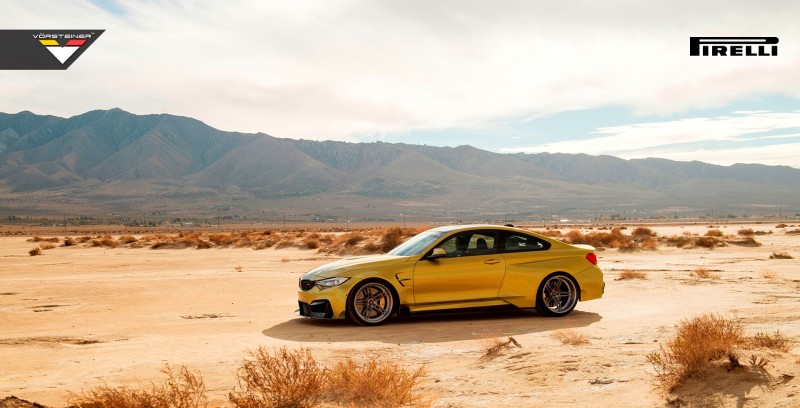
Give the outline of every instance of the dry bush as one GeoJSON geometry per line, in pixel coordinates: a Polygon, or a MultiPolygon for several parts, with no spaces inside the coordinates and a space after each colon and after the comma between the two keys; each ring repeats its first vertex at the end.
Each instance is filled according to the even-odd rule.
{"type": "Polygon", "coordinates": [[[137,240],[135,237],[128,235],[123,235],[118,238],[118,241],[122,243],[127,245],[130,244],[137,242],[137,240]]]}
{"type": "Polygon", "coordinates": [[[703,375],[712,362],[733,352],[734,348],[742,344],[744,340],[740,323],[714,314],[706,314],[688,320],[684,320],[678,325],[675,337],[667,341],[666,345],[660,345],[660,350],[647,354],[647,360],[654,366],[656,377],[664,388],[671,391],[685,380],[695,375],[703,375]]]}
{"type": "Polygon", "coordinates": [[[709,279],[719,279],[722,277],[718,274],[712,272],[705,268],[700,267],[693,270],[690,274],[690,276],[698,278],[709,279]]]}
{"type": "Polygon", "coordinates": [[[758,247],[762,245],[751,236],[747,236],[745,237],[740,239],[736,239],[726,240],[726,242],[732,244],[740,246],[751,247],[758,247]]]}
{"type": "Polygon", "coordinates": [[[657,250],[659,246],[659,241],[657,238],[653,237],[649,237],[642,240],[640,244],[642,249],[655,250],[657,250]]]}
{"type": "Polygon", "coordinates": [[[488,343],[481,358],[481,360],[487,361],[493,359],[499,355],[500,355],[503,350],[509,348],[513,345],[520,348],[522,347],[513,337],[509,337],[506,341],[496,338],[488,340],[488,343]]]}
{"type": "Polygon", "coordinates": [[[718,238],[714,236],[705,236],[701,237],[697,237],[694,241],[694,246],[712,249],[718,246],[726,246],[724,242],[718,238]]]}
{"type": "Polygon", "coordinates": [[[786,228],[788,225],[784,223],[777,224],[775,228],[786,228]]]}
{"type": "Polygon", "coordinates": [[[678,248],[683,248],[681,247],[687,246],[692,243],[692,238],[686,235],[677,236],[676,235],[663,239],[669,245],[674,246],[678,248]]]}
{"type": "Polygon", "coordinates": [[[647,279],[647,274],[644,272],[631,269],[624,269],[618,276],[615,280],[632,280],[636,279],[643,280],[647,279]]]}
{"type": "Polygon", "coordinates": [[[378,253],[383,251],[383,247],[381,244],[374,242],[367,242],[363,247],[366,252],[371,253],[378,253]]]}
{"type": "Polygon", "coordinates": [[[717,229],[710,229],[712,230],[708,230],[704,235],[706,237],[717,237],[717,238],[725,236],[724,235],[724,234],[721,230],[717,229]]]}
{"type": "Polygon", "coordinates": [[[75,241],[71,238],[70,237],[66,237],[63,241],[63,246],[67,247],[76,245],[75,244],[75,241]]]}
{"type": "Polygon", "coordinates": [[[42,254],[42,251],[40,247],[36,247],[28,251],[29,255],[31,256],[37,256],[42,254]]]}
{"type": "Polygon", "coordinates": [[[91,241],[91,245],[94,247],[116,248],[120,246],[120,243],[111,237],[112,236],[105,236],[99,237],[91,241]]]}
{"type": "Polygon", "coordinates": [[[324,399],[330,402],[353,407],[384,407],[391,408],[407,406],[426,406],[430,403],[419,394],[414,391],[415,386],[424,372],[424,367],[413,370],[406,370],[398,367],[394,361],[379,363],[373,359],[361,364],[355,363],[352,359],[337,363],[335,367],[326,373],[326,392],[324,399]]]}
{"type": "Polygon", "coordinates": [[[642,240],[651,237],[655,237],[658,235],[651,228],[645,227],[636,227],[630,234],[637,240],[642,240]]]}
{"type": "Polygon", "coordinates": [[[776,272],[769,270],[764,270],[759,273],[760,278],[761,277],[767,279],[776,279],[780,278],[780,275],[776,272]]]}
{"type": "Polygon", "coordinates": [[[167,375],[166,381],[162,385],[152,384],[146,386],[142,385],[138,388],[101,386],[79,395],[71,393],[69,399],[70,407],[79,408],[199,408],[208,406],[205,387],[202,377],[199,373],[189,371],[185,366],[180,366],[177,370],[167,366],[161,371],[167,375]]]}
{"type": "Polygon", "coordinates": [[[212,247],[212,244],[208,241],[202,239],[198,239],[196,244],[196,248],[199,249],[208,249],[212,247]]]}
{"type": "Polygon", "coordinates": [[[366,238],[367,237],[360,233],[355,232],[351,233],[345,234],[340,238],[345,242],[346,246],[354,246],[366,239],[366,238]]]}
{"type": "Polygon", "coordinates": [[[787,251],[779,252],[773,251],[772,255],[770,255],[769,259],[793,259],[793,255],[792,257],[787,251]]]}
{"type": "Polygon", "coordinates": [[[40,241],[39,246],[42,250],[46,250],[56,248],[56,246],[54,243],[48,242],[41,242],[40,241]]]}
{"type": "Polygon", "coordinates": [[[231,234],[221,234],[208,234],[208,240],[212,242],[215,246],[228,246],[234,244],[234,239],[231,234]]]}
{"type": "Polygon", "coordinates": [[[800,234],[800,229],[794,229],[784,232],[788,235],[796,235],[800,234]]]}
{"type": "Polygon", "coordinates": [[[317,363],[307,349],[288,351],[284,348],[274,349],[271,353],[262,347],[250,353],[250,358],[243,362],[237,374],[238,385],[228,396],[230,402],[237,408],[295,407],[300,408],[317,406],[322,402],[338,405],[370,407],[428,406],[429,402],[413,390],[424,369],[408,370],[398,368],[394,362],[380,363],[373,359],[359,365],[351,360],[337,363],[332,369],[325,369],[317,363]]]}
{"type": "Polygon", "coordinates": [[[320,248],[321,244],[319,237],[317,237],[309,236],[304,238],[303,242],[305,246],[309,249],[316,249],[320,248]]]}
{"type": "Polygon", "coordinates": [[[737,232],[738,235],[747,236],[751,236],[756,234],[752,228],[741,228],[743,229],[739,229],[737,232]]]}
{"type": "Polygon", "coordinates": [[[565,237],[567,241],[573,244],[581,244],[586,243],[586,239],[585,234],[584,234],[579,230],[571,230],[569,231],[568,231],[565,237]]]}
{"type": "Polygon", "coordinates": [[[772,335],[760,332],[753,336],[745,339],[744,347],[748,349],[764,349],[777,350],[783,352],[788,352],[790,347],[790,340],[777,331],[772,335]]]}
{"type": "Polygon", "coordinates": [[[554,230],[548,229],[544,231],[533,231],[539,234],[544,236],[558,238],[563,237],[562,231],[558,230],[554,230]]]}
{"type": "Polygon", "coordinates": [[[302,408],[315,406],[320,399],[322,387],[326,385],[324,379],[324,371],[314,359],[308,349],[301,349],[294,351],[287,351],[285,347],[268,352],[263,346],[256,350],[249,353],[251,359],[245,359],[237,373],[238,386],[228,395],[229,401],[237,408],[291,407],[302,408]]]}
{"type": "Polygon", "coordinates": [[[560,341],[562,344],[578,346],[579,345],[586,345],[590,344],[588,337],[572,329],[565,329],[561,330],[558,330],[553,333],[553,337],[560,341]]]}
{"type": "Polygon", "coordinates": [[[405,236],[402,228],[398,227],[391,227],[384,232],[382,238],[382,251],[387,252],[399,245],[405,240],[405,236]]]}
{"type": "Polygon", "coordinates": [[[55,237],[47,238],[43,238],[39,236],[35,236],[30,239],[27,240],[30,242],[44,242],[57,243],[60,241],[59,238],[55,237]]]}
{"type": "Polygon", "coordinates": [[[629,236],[624,235],[621,228],[614,228],[609,232],[592,232],[588,234],[584,234],[578,230],[572,230],[567,233],[567,240],[573,244],[587,244],[599,248],[616,248],[622,250],[631,250],[636,248],[636,242],[629,236]]]}

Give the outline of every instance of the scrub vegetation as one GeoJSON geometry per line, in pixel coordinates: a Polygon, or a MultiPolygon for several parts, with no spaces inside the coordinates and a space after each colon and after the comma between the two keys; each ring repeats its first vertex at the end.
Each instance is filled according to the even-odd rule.
{"type": "MultiPolygon", "coordinates": [[[[371,359],[360,363],[350,359],[339,361],[328,367],[317,362],[308,349],[289,350],[282,348],[270,350],[263,347],[249,352],[236,373],[236,385],[228,395],[228,402],[222,407],[247,408],[281,408],[285,407],[308,408],[320,406],[371,407],[428,407],[431,401],[415,390],[419,379],[424,373],[424,368],[410,369],[400,368],[393,362],[371,359]]],[[[191,371],[184,366],[167,366],[161,371],[167,376],[162,384],[141,384],[136,387],[112,387],[104,385],[83,392],[70,394],[69,402],[73,408],[194,408],[217,407],[221,405],[209,405],[201,373],[191,371]]]]}
{"type": "Polygon", "coordinates": [[[784,353],[790,350],[790,340],[778,332],[771,334],[761,332],[749,337],[744,335],[743,327],[739,321],[714,314],[706,314],[683,320],[677,327],[675,336],[659,346],[659,350],[646,355],[648,362],[652,364],[659,384],[667,391],[673,391],[691,377],[703,377],[712,367],[721,367],[728,371],[744,367],[739,361],[738,355],[746,350],[750,351],[750,369],[761,369],[770,362],[764,357],[752,353],[753,350],[765,350],[784,353]]]}

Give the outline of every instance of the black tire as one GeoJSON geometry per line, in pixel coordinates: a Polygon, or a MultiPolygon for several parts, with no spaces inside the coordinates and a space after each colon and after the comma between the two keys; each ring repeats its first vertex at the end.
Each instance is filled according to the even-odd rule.
{"type": "Polygon", "coordinates": [[[347,317],[352,321],[360,325],[369,326],[376,326],[382,324],[394,314],[397,307],[397,299],[390,285],[380,280],[371,280],[362,282],[357,285],[352,289],[347,301],[347,317]]]}
{"type": "Polygon", "coordinates": [[[536,304],[536,308],[539,313],[545,316],[554,317],[561,317],[570,313],[576,307],[579,297],[579,288],[575,281],[568,275],[564,273],[555,273],[546,277],[541,283],[537,291],[536,304]]]}

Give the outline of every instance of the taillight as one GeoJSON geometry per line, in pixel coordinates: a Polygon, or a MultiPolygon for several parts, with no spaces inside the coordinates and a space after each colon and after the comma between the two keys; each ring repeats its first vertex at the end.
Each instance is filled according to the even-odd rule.
{"type": "Polygon", "coordinates": [[[597,265],[597,257],[595,253],[589,253],[586,255],[586,259],[590,262],[595,265],[597,265]]]}

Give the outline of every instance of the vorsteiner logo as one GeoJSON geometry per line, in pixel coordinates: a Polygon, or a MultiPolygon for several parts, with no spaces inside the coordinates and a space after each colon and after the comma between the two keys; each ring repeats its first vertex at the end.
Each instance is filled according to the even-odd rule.
{"type": "Polygon", "coordinates": [[[778,49],[777,45],[779,41],[778,37],[690,37],[690,56],[778,56],[778,49]]]}
{"type": "Polygon", "coordinates": [[[105,30],[0,30],[0,70],[61,70],[67,69],[105,30]]]}

